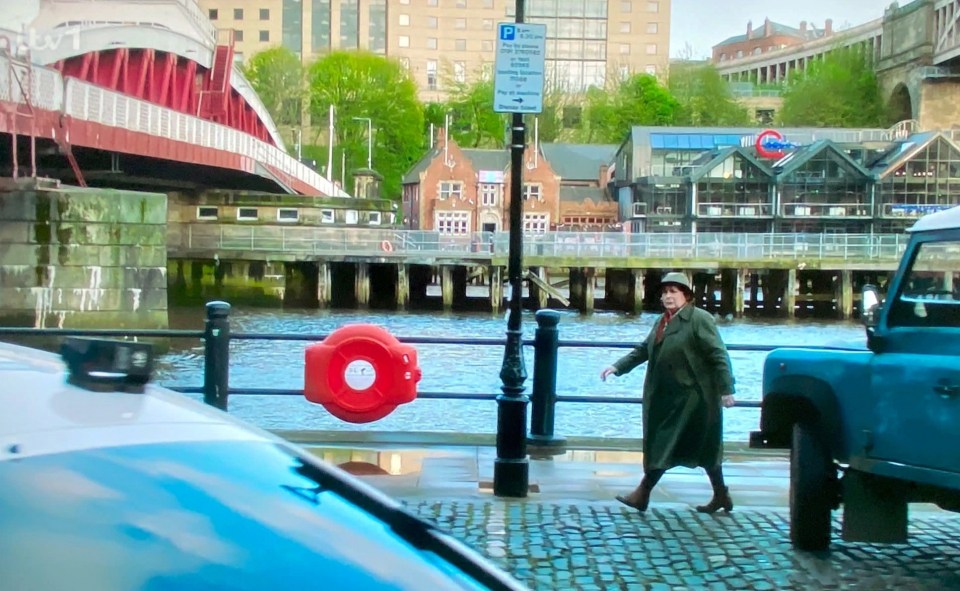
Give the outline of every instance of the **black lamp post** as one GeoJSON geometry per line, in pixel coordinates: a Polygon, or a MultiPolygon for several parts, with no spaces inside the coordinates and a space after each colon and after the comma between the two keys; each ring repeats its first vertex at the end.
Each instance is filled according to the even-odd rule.
{"type": "MultiPolygon", "coordinates": [[[[513,113],[511,125],[511,175],[509,221],[509,247],[508,278],[511,290],[504,356],[500,373],[502,394],[497,397],[498,409],[496,446],[497,454],[494,465],[494,495],[501,497],[527,497],[529,485],[529,467],[526,448],[528,397],[524,395],[524,382],[527,377],[522,350],[522,331],[521,327],[522,299],[522,186],[523,157],[525,145],[525,128],[522,113],[513,113]]],[[[515,23],[524,23],[524,0],[516,0],[515,23]]]]}

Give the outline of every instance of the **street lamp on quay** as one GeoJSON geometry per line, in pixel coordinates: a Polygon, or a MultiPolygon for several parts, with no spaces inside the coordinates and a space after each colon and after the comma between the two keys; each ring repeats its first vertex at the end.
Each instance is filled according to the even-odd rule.
{"type": "Polygon", "coordinates": [[[372,171],[372,119],[368,117],[353,117],[352,119],[356,121],[367,121],[367,148],[368,146],[367,155],[367,169],[372,171]]]}

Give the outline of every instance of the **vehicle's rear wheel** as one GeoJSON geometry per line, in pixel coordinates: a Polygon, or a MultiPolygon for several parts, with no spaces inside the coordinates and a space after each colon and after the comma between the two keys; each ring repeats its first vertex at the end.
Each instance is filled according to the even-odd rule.
{"type": "Polygon", "coordinates": [[[829,548],[831,529],[831,512],[835,495],[836,479],[836,469],[819,435],[814,428],[799,423],[794,425],[792,437],[790,472],[790,534],[793,545],[800,549],[810,551],[821,551],[829,548]]]}

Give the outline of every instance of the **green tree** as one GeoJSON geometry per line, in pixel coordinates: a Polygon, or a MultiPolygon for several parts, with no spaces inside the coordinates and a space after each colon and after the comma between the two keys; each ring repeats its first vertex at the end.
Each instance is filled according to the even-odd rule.
{"type": "Polygon", "coordinates": [[[711,63],[685,63],[681,62],[671,66],[668,82],[668,87],[671,93],[678,101],[680,105],[676,123],[691,126],[736,126],[752,124],[748,111],[736,101],[727,83],[711,63]]]}
{"type": "Polygon", "coordinates": [[[783,105],[779,113],[780,123],[784,125],[822,127],[886,127],[892,123],[884,102],[879,83],[870,59],[862,52],[851,49],[836,49],[827,55],[822,61],[814,60],[809,63],[806,70],[792,77],[783,94],[783,105]]]}
{"type": "Polygon", "coordinates": [[[276,47],[259,52],[252,56],[242,69],[244,75],[251,84],[278,126],[300,126],[301,110],[306,94],[306,88],[304,76],[304,68],[296,54],[283,47],[276,47]]]}
{"type": "Polygon", "coordinates": [[[474,148],[499,148],[505,145],[506,118],[493,110],[494,89],[492,80],[479,74],[471,80],[458,80],[450,75],[445,78],[445,84],[450,90],[446,107],[452,118],[451,131],[456,142],[463,147],[474,148]]]}
{"type": "Polygon", "coordinates": [[[679,102],[659,82],[656,77],[648,74],[635,74],[621,81],[612,89],[604,89],[592,88],[587,91],[585,99],[585,129],[581,137],[585,142],[618,143],[622,141],[632,126],[639,125],[652,126],[675,124],[681,109],[679,102]]]}
{"type": "MultiPolygon", "coordinates": [[[[424,109],[417,97],[417,87],[407,72],[398,62],[367,52],[337,51],[328,54],[314,62],[308,69],[310,111],[314,121],[326,121],[330,104],[334,106],[336,120],[334,169],[340,168],[341,156],[345,154],[348,190],[350,173],[357,169],[366,167],[367,151],[367,123],[353,118],[371,118],[373,130],[373,166],[384,178],[382,185],[382,196],[395,199],[400,196],[402,176],[422,154],[424,149],[424,109]]],[[[314,144],[325,144],[326,127],[317,126],[314,144]]]]}

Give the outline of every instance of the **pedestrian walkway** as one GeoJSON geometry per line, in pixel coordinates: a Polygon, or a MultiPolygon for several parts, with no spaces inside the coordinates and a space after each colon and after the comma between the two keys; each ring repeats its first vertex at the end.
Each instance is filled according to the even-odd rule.
{"type": "Polygon", "coordinates": [[[929,506],[912,506],[909,544],[878,545],[840,542],[838,520],[831,552],[818,555],[795,551],[789,543],[788,507],[789,465],[785,455],[728,450],[725,473],[737,508],[730,514],[701,515],[692,507],[709,499],[711,491],[703,471],[680,469],[670,471],[654,491],[650,509],[643,515],[612,500],[614,495],[629,491],[642,478],[641,453],[597,450],[569,451],[555,457],[530,459],[531,492],[526,499],[500,499],[491,494],[495,449],[488,447],[381,446],[364,448],[358,446],[313,448],[316,454],[357,475],[375,487],[404,502],[414,512],[430,519],[495,561],[534,590],[690,590],[859,589],[960,590],[960,517],[929,506]]]}

